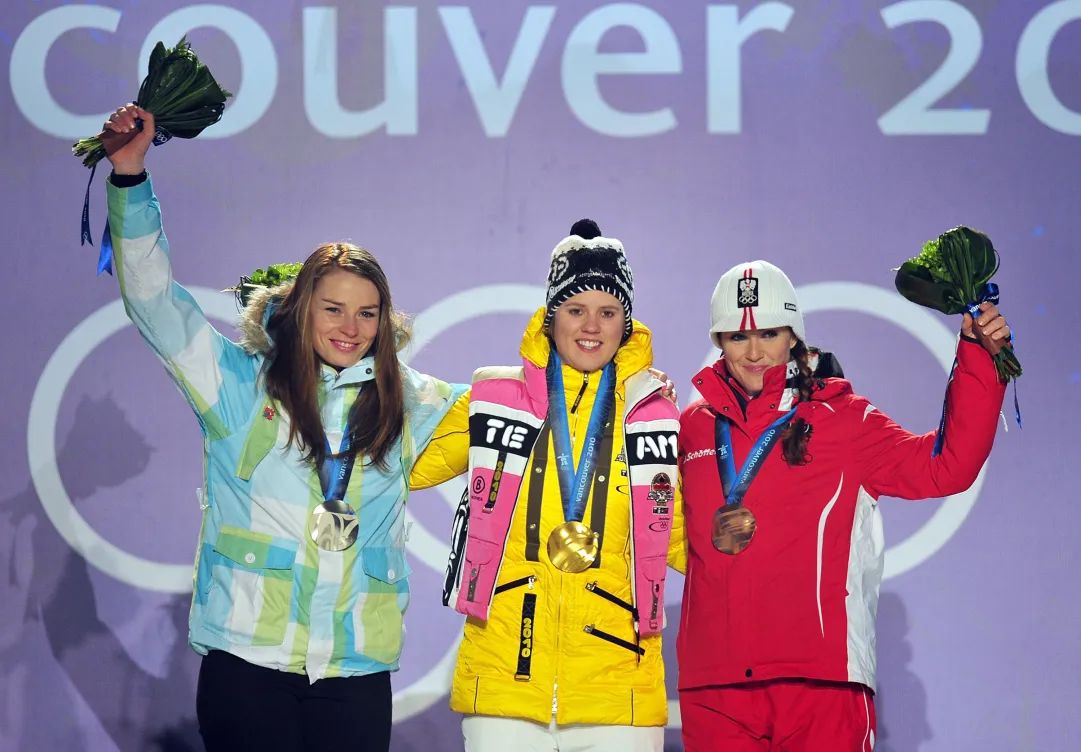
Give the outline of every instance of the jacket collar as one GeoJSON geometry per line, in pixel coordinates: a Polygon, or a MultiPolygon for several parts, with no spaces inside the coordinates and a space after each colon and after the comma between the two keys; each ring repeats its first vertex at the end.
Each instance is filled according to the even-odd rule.
{"type": "Polygon", "coordinates": [[[320,365],[320,377],[328,390],[344,386],[354,385],[373,380],[375,367],[374,356],[369,355],[363,358],[354,365],[339,371],[324,363],[320,365]]]}
{"type": "MultiPolygon", "coordinates": [[[[797,385],[798,367],[795,360],[768,369],[764,375],[762,392],[756,397],[748,398],[743,390],[728,373],[723,356],[712,365],[705,368],[694,377],[693,383],[706,402],[718,412],[739,422],[750,424],[773,421],[781,413],[789,411],[801,401],[797,385]]],[[[819,381],[811,396],[812,401],[826,401],[852,390],[848,381],[833,378],[819,381]]],[[[809,358],[812,371],[817,365],[817,355],[813,354],[809,358]]]]}
{"type": "MultiPolygon", "coordinates": [[[[520,353],[524,365],[526,388],[532,401],[538,405],[547,406],[547,386],[545,372],[551,353],[551,346],[544,324],[546,310],[542,307],[535,312],[527,326],[521,342],[520,353]]],[[[640,322],[634,319],[631,336],[620,347],[615,354],[617,398],[625,399],[626,381],[636,374],[649,368],[652,364],[653,356],[651,342],[651,330],[640,322]]],[[[583,383],[583,374],[564,364],[563,369],[565,389],[577,391],[583,383]]],[[[593,387],[599,382],[599,376],[590,375],[590,383],[593,387]]]]}

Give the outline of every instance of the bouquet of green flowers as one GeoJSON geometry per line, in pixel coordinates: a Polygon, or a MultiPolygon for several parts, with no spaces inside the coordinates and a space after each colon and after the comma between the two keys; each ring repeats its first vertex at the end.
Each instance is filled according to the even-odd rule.
{"type": "MultiPolygon", "coordinates": [[[[154,114],[156,126],[155,143],[162,143],[172,137],[189,139],[197,137],[205,128],[218,122],[223,114],[226,100],[233,95],[217,83],[208,68],[199,61],[186,39],[182,38],[175,47],[168,49],[159,41],[152,52],[149,62],[148,73],[141,84],[136,102],[145,110],[154,114]]],[[[134,138],[137,132],[121,133],[105,130],[93,137],[80,140],[71,147],[74,155],[82,158],[85,167],[94,167],[101,159],[117,151],[134,138]]]]}
{"type": "Polygon", "coordinates": [[[252,294],[260,288],[274,287],[295,278],[299,273],[303,265],[302,263],[281,263],[271,265],[264,269],[256,269],[250,276],[242,276],[238,284],[232,288],[227,288],[224,292],[234,292],[241,308],[247,306],[252,294]]]}
{"type": "MultiPolygon", "coordinates": [[[[174,48],[168,49],[159,41],[153,50],[149,61],[148,72],[140,87],[136,103],[155,117],[154,145],[159,145],[174,137],[189,139],[197,136],[206,128],[219,121],[222,116],[226,99],[233,95],[217,83],[207,67],[201,63],[183,37],[174,48]]],[[[82,158],[83,164],[92,170],[88,182],[82,215],[81,244],[92,243],[89,215],[89,195],[97,165],[103,158],[116,152],[136,137],[143,125],[141,120],[137,122],[138,129],[122,134],[105,129],[95,136],[80,140],[72,146],[73,155],[82,158]]],[[[112,255],[111,238],[107,219],[99,253],[98,274],[104,271],[112,273],[112,255]]]]}
{"type": "MultiPolygon", "coordinates": [[[[989,237],[984,233],[961,225],[924,244],[919,255],[905,262],[896,271],[895,285],[902,296],[914,303],[951,315],[969,313],[975,320],[979,315],[979,305],[987,300],[997,305],[999,298],[998,287],[990,281],[999,268],[999,257],[989,237]]],[[[1022,368],[1011,345],[1001,349],[993,358],[999,376],[1003,381],[1016,380],[1022,373],[1022,368]]]]}

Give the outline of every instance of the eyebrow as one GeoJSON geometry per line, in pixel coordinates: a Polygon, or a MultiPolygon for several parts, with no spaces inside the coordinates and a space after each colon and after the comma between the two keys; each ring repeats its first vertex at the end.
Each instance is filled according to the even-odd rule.
{"type": "MultiPolygon", "coordinates": [[[[341,307],[346,307],[345,303],[324,298],[322,302],[341,307]]],[[[377,309],[381,306],[378,304],[371,304],[373,305],[361,306],[359,310],[377,309]]]]}

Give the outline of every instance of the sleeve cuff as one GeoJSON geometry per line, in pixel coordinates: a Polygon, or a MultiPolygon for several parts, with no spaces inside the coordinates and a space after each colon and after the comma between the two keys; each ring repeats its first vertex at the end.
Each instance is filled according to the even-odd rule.
{"type": "Polygon", "coordinates": [[[148,178],[148,172],[144,169],[141,173],[134,175],[125,175],[117,174],[114,170],[109,176],[109,183],[116,188],[130,188],[145,182],[148,178]]]}
{"type": "Polygon", "coordinates": [[[106,188],[107,196],[112,200],[123,197],[124,201],[130,204],[150,201],[154,196],[151,175],[145,170],[139,175],[123,175],[111,174],[106,181],[106,188]]]}
{"type": "Polygon", "coordinates": [[[957,350],[958,365],[969,373],[980,374],[985,371],[997,375],[992,356],[977,340],[961,335],[957,350]]]}

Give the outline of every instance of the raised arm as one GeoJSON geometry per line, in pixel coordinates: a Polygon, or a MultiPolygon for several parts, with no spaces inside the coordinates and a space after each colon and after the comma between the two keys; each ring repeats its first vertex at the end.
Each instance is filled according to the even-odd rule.
{"type": "Polygon", "coordinates": [[[153,115],[134,105],[127,105],[113,114],[104,127],[121,133],[136,128],[136,117],[144,121],[143,130],[135,139],[109,157],[114,169],[107,186],[109,221],[118,281],[128,316],[164,365],[198,416],[205,433],[211,438],[221,438],[245,423],[254,407],[257,360],[213,328],[192,295],[173,280],[168,241],[163,231],[160,207],[145,167],[145,155],[154,134],[153,115]]]}
{"type": "Polygon", "coordinates": [[[986,309],[975,329],[966,313],[965,328],[957,349],[957,364],[947,390],[944,442],[940,453],[932,457],[936,432],[916,436],[902,428],[868,403],[863,404],[862,419],[854,448],[861,469],[863,485],[875,493],[911,499],[939,497],[962,492],[972,485],[990,453],[1006,386],[1000,382],[991,355],[1004,345],[1009,330],[995,309],[985,302],[986,309]]]}

